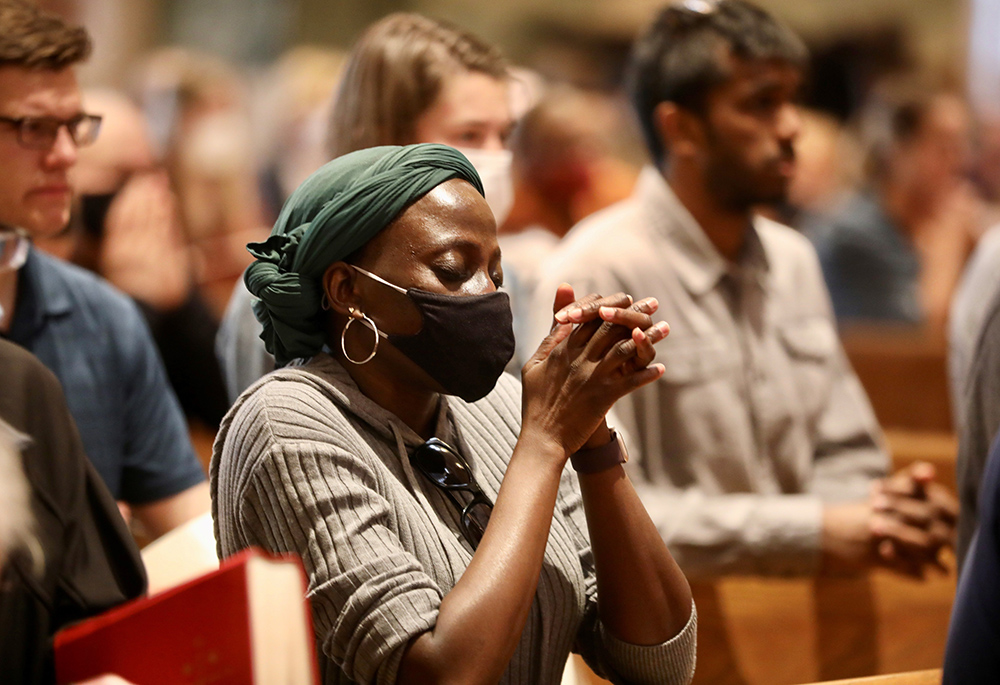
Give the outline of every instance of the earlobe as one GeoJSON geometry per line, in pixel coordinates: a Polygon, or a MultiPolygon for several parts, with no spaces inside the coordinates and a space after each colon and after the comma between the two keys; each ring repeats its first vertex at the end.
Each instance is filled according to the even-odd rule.
{"type": "Polygon", "coordinates": [[[345,262],[340,261],[332,264],[325,271],[322,278],[323,298],[331,310],[343,315],[349,315],[349,310],[353,308],[358,310],[361,306],[361,299],[356,287],[356,272],[345,262]]]}

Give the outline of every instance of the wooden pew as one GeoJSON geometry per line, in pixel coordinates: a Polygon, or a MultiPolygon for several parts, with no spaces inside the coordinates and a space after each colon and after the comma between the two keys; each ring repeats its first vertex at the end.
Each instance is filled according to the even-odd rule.
{"type": "Polygon", "coordinates": [[[940,685],[942,680],[941,668],[922,671],[918,671],[860,678],[847,679],[811,684],[814,685],[940,685]]]}
{"type": "MultiPolygon", "coordinates": [[[[727,578],[714,583],[694,583],[692,587],[699,612],[698,662],[694,683],[709,685],[782,685],[938,668],[942,664],[949,614],[955,587],[955,575],[932,577],[923,582],[901,578],[886,571],[874,571],[865,577],[852,579],[805,579],[727,578]]],[[[594,685],[605,682],[593,674],[578,657],[574,657],[577,685],[594,685]]],[[[885,684],[909,682],[905,680],[886,680],[885,684]]]]}
{"type": "MultiPolygon", "coordinates": [[[[948,622],[956,584],[955,572],[943,576],[932,574],[923,582],[903,578],[887,571],[877,570],[861,578],[794,579],[737,577],[692,584],[699,613],[698,665],[694,683],[708,685],[778,685],[906,672],[939,667],[943,659],[948,622]]],[[[940,481],[953,488],[956,439],[952,433],[891,429],[886,431],[887,445],[893,455],[894,470],[920,459],[936,465],[940,481]]],[[[607,682],[595,676],[577,656],[573,658],[577,685],[592,685],[607,682]]],[[[906,680],[861,680],[852,682],[892,685],[910,682],[906,680]]],[[[913,680],[915,685],[941,681],[913,680]]]]}
{"type": "Polygon", "coordinates": [[[846,354],[868,395],[880,424],[884,427],[948,432],[953,430],[947,370],[947,345],[943,335],[908,326],[861,326],[855,325],[841,330],[841,338],[846,354]]]}
{"type": "Polygon", "coordinates": [[[196,454],[206,473],[208,473],[209,465],[211,459],[213,443],[216,435],[215,430],[196,420],[190,420],[188,423],[189,435],[191,442],[196,454]]]}

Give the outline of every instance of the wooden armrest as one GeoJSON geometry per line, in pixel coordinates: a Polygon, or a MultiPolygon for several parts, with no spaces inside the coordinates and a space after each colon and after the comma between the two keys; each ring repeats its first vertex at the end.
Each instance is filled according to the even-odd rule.
{"type": "Polygon", "coordinates": [[[913,671],[909,672],[832,681],[825,681],[811,685],[941,685],[942,675],[941,669],[931,669],[933,670],[913,671]]]}

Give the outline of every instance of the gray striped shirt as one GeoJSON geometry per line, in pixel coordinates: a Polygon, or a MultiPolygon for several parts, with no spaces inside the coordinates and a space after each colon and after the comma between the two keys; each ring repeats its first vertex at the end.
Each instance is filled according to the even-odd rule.
{"type": "MultiPolygon", "coordinates": [[[[254,544],[274,553],[298,553],[305,566],[324,683],[393,683],[406,645],[416,636],[433,628],[441,601],[465,571],[473,552],[460,533],[458,514],[445,495],[413,471],[406,454],[424,441],[393,415],[362,394],[339,363],[323,353],[304,365],[271,373],[242,394],[224,420],[215,444],[210,473],[218,552],[222,558],[254,544]]],[[[696,622],[695,613],[682,633],[660,646],[637,646],[624,643],[605,632],[597,617],[596,581],[581,497],[575,474],[567,468],[563,476],[535,600],[520,641],[501,683],[558,683],[569,651],[579,651],[594,668],[616,682],[687,683],[694,669],[696,622]]],[[[489,396],[471,405],[453,397],[442,397],[436,435],[462,452],[485,494],[495,500],[520,428],[520,384],[505,374],[489,396]]]]}

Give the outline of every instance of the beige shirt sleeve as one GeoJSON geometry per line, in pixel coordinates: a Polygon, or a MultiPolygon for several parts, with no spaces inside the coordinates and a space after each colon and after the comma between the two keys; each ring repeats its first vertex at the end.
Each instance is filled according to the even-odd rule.
{"type": "Polygon", "coordinates": [[[840,346],[815,253],[805,240],[783,226],[761,226],[760,239],[769,266],[759,291],[745,283],[745,296],[734,305],[718,283],[694,293],[677,274],[676,259],[687,259],[689,274],[694,262],[676,244],[669,230],[641,225],[645,213],[626,206],[586,224],[561,253],[548,262],[535,300],[533,332],[539,339],[547,329],[551,314],[542,315],[544,302],[561,281],[572,283],[578,297],[594,291],[606,294],[622,290],[636,297],[655,296],[661,305],[656,317],[670,322],[672,333],[658,348],[656,361],[666,365],[664,377],[618,401],[608,419],[627,436],[630,455],[629,473],[652,518],[683,569],[691,576],[738,573],[811,575],[819,568],[823,503],[865,498],[872,479],[886,474],[888,461],[871,407],[840,346]]]}

